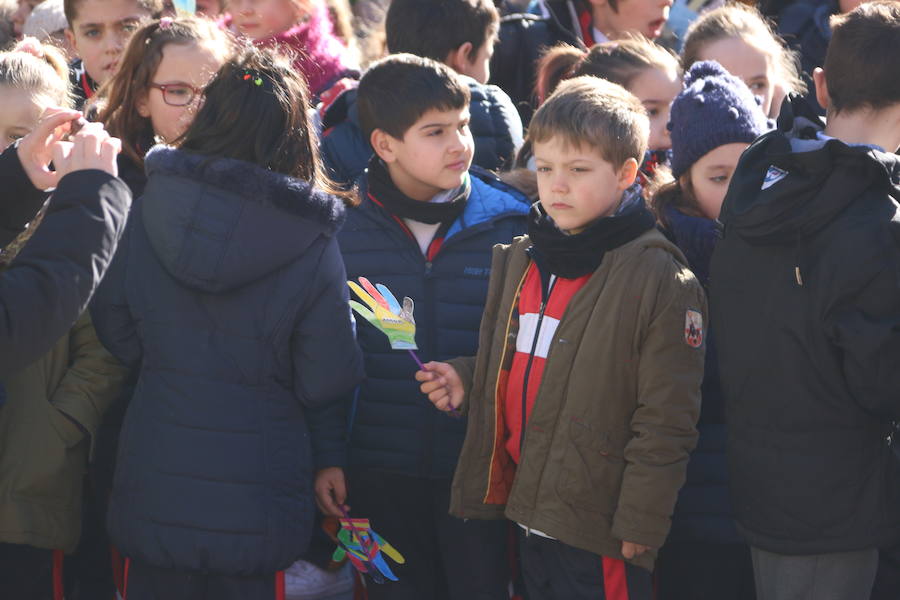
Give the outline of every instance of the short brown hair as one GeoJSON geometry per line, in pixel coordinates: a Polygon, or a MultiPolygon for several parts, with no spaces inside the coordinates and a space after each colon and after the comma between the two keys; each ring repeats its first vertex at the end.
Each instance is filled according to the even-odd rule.
{"type": "Polygon", "coordinates": [[[618,169],[629,159],[634,159],[640,164],[646,151],[649,134],[649,121],[646,111],[639,100],[621,86],[596,77],[584,76],[564,81],[537,111],[532,119],[527,140],[533,144],[547,141],[555,136],[562,136],[567,143],[576,146],[588,146],[598,150],[602,157],[618,169]]]}
{"type": "Polygon", "coordinates": [[[832,38],[827,51],[824,68],[830,103],[830,112],[851,111],[862,108],[881,109],[900,102],[900,79],[897,68],[897,59],[900,55],[900,4],[892,1],[881,1],[863,4],[849,13],[832,17],[832,38]]]}
{"type": "Polygon", "coordinates": [[[393,54],[408,53],[429,58],[441,62],[447,59],[448,54],[468,42],[472,44],[472,60],[485,43],[493,44],[495,40],[487,38],[492,27],[495,31],[499,26],[499,13],[491,0],[392,0],[386,16],[385,27],[388,51],[393,54]]]}
{"type": "Polygon", "coordinates": [[[358,87],[357,103],[360,125],[367,144],[374,130],[379,129],[398,139],[403,139],[407,131],[429,110],[445,110],[460,109],[470,105],[470,90],[458,74],[447,66],[434,60],[409,54],[394,54],[374,63],[363,76],[358,87]]]}
{"type": "MultiPolygon", "coordinates": [[[[154,19],[159,18],[162,13],[164,8],[164,4],[163,0],[135,0],[138,7],[148,13],[154,19]]],[[[63,0],[64,12],[70,29],[72,29],[73,23],[77,16],[78,7],[83,0],[63,0]]]]}

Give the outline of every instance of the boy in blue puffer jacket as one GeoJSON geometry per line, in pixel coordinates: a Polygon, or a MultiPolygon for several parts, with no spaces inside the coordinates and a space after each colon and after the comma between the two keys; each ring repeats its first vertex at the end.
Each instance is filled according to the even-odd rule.
{"type": "MultiPolygon", "coordinates": [[[[490,74],[490,63],[499,28],[499,16],[491,0],[395,0],[390,4],[385,23],[388,50],[391,54],[408,53],[442,62],[462,76],[469,88],[470,100],[471,129],[475,144],[474,163],[483,168],[494,171],[511,168],[516,154],[523,141],[523,126],[518,112],[507,94],[498,87],[486,84],[490,74]]],[[[321,154],[331,177],[340,184],[350,186],[364,170],[373,152],[371,145],[361,130],[357,102],[357,90],[352,82],[345,82],[350,87],[338,96],[325,97],[319,115],[322,121],[321,154]]]]}
{"type": "MultiPolygon", "coordinates": [[[[350,280],[362,276],[386,285],[399,297],[410,296],[415,302],[416,340],[422,360],[441,360],[477,350],[478,330],[486,298],[493,245],[510,242],[525,231],[529,203],[525,197],[482,169],[472,168],[473,140],[469,127],[469,91],[464,81],[447,66],[409,54],[392,56],[371,67],[359,84],[359,116],[364,134],[376,152],[358,183],[361,205],[350,211],[339,242],[350,280]]],[[[352,413],[348,460],[335,451],[331,468],[320,469],[315,487],[320,508],[328,514],[338,514],[347,497],[344,470],[347,466],[354,515],[371,519],[375,528],[407,557],[415,557],[397,568],[398,582],[368,588],[370,600],[410,598],[507,600],[507,528],[505,522],[465,521],[448,516],[451,480],[465,434],[465,420],[438,414],[420,394],[414,376],[417,366],[406,353],[392,351],[383,333],[361,320],[357,329],[368,378],[359,390],[352,413]]],[[[335,447],[340,445],[345,415],[334,412],[335,447]]]]}

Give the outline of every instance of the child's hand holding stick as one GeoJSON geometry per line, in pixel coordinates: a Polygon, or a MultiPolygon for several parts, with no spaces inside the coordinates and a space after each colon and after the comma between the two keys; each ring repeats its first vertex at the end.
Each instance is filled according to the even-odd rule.
{"type": "Polygon", "coordinates": [[[416,380],[421,382],[420,390],[426,395],[435,407],[444,412],[458,411],[464,399],[464,390],[462,381],[454,368],[447,363],[433,361],[424,365],[424,369],[417,372],[415,376],[416,380]]]}

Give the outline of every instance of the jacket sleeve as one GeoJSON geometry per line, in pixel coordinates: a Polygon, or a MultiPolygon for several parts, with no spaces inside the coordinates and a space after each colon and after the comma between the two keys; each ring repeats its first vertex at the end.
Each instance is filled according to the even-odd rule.
{"type": "Polygon", "coordinates": [[[307,407],[317,407],[342,398],[364,378],[361,352],[355,340],[344,264],[335,239],[331,238],[326,241],[307,303],[299,317],[292,337],[292,350],[294,366],[294,389],[296,397],[307,407]]]}
{"type": "Polygon", "coordinates": [[[88,314],[86,312],[76,323],[69,335],[70,355],[70,365],[50,399],[55,408],[76,422],[91,438],[95,437],[105,411],[118,398],[128,372],[126,368],[104,349],[97,337],[88,314]]]}
{"type": "Polygon", "coordinates": [[[110,266],[91,303],[90,312],[97,335],[105,348],[123,364],[131,368],[136,368],[139,364],[143,353],[137,329],[137,323],[130,310],[126,292],[127,266],[129,254],[129,239],[135,225],[139,222],[139,218],[129,223],[110,266]]]}
{"type": "Polygon", "coordinates": [[[35,216],[47,197],[46,193],[34,187],[24,170],[18,157],[17,146],[10,146],[0,154],[0,188],[3,194],[3,199],[0,203],[0,247],[4,247],[18,236],[35,216]]]}
{"type": "Polygon", "coordinates": [[[349,409],[357,386],[364,377],[362,354],[355,339],[354,323],[349,305],[349,295],[344,264],[335,237],[325,241],[325,247],[319,263],[308,309],[301,315],[293,335],[294,387],[296,397],[303,403],[310,431],[315,469],[335,466],[344,467],[346,462],[346,440],[349,409]]]}
{"type": "Polygon", "coordinates": [[[131,199],[130,191],[122,181],[98,170],[83,170],[66,175],[59,183],[41,225],[0,279],[0,374],[11,372],[36,360],[70,329],[79,315],[83,313],[91,296],[109,265],[124,227],[131,199]]]}
{"type": "Polygon", "coordinates": [[[653,307],[641,341],[638,369],[637,406],[631,421],[631,439],[625,447],[624,456],[626,463],[618,505],[613,520],[612,534],[618,539],[657,548],[662,546],[668,533],[678,493],[685,480],[688,458],[697,441],[696,426],[700,411],[700,390],[704,365],[705,341],[698,349],[688,344],[685,327],[688,310],[699,314],[705,324],[707,317],[706,298],[701,286],[690,272],[670,260],[662,272],[653,307]]]}
{"type": "MultiPolygon", "coordinates": [[[[825,317],[829,337],[839,353],[844,377],[851,394],[859,406],[870,413],[886,420],[900,420],[900,369],[897,364],[900,357],[900,223],[891,222],[889,228],[894,231],[881,239],[886,242],[879,245],[870,237],[867,241],[871,250],[858,265],[847,264],[846,269],[853,269],[853,273],[847,272],[839,278],[842,284],[839,298],[825,317]],[[865,281],[853,280],[853,276],[865,276],[865,281]]],[[[843,262],[849,262],[846,254],[843,262]]]]}

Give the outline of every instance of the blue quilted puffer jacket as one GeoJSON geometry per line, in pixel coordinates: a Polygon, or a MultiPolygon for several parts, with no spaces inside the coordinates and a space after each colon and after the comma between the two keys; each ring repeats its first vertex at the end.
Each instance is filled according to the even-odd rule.
{"type": "MultiPolygon", "coordinates": [[[[479,327],[487,293],[493,245],[506,244],[525,232],[529,200],[488,173],[473,167],[471,174],[471,191],[466,208],[448,232],[439,251],[430,261],[425,259],[417,243],[388,212],[368,196],[365,176],[359,182],[363,204],[349,211],[347,221],[338,239],[350,279],[363,276],[388,286],[399,299],[407,295],[415,301],[418,354],[424,362],[476,355],[479,327]]],[[[364,468],[376,467],[408,475],[433,478],[449,478],[453,474],[466,430],[465,420],[447,416],[434,408],[420,391],[414,377],[418,366],[406,352],[391,350],[386,337],[368,323],[360,320],[356,336],[363,351],[367,379],[360,387],[352,409],[349,448],[349,465],[364,468]]]]}

